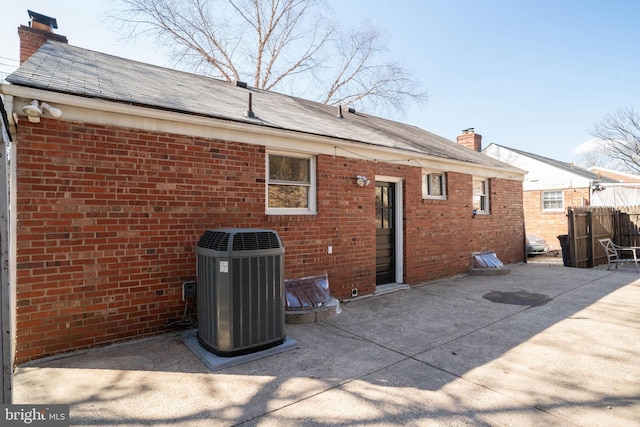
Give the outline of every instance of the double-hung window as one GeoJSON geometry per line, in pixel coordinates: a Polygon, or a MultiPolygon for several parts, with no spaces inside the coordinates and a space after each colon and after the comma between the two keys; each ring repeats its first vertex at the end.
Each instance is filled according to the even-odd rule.
{"type": "Polygon", "coordinates": [[[278,153],[268,153],[267,158],[267,214],[316,214],[315,156],[309,155],[278,153]]]}
{"type": "Polygon", "coordinates": [[[439,172],[437,173],[428,173],[423,175],[422,190],[424,200],[425,199],[446,199],[446,174],[439,172]]]}
{"type": "Polygon", "coordinates": [[[476,214],[489,214],[489,183],[487,179],[481,179],[473,178],[473,208],[476,214]]]}
{"type": "Polygon", "coordinates": [[[554,191],[542,191],[542,211],[560,211],[564,209],[563,195],[563,191],[559,190],[554,191]]]}

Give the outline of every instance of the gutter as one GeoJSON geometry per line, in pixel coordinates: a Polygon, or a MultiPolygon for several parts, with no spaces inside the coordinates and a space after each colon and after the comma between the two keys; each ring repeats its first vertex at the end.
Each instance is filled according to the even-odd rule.
{"type": "Polygon", "coordinates": [[[281,128],[268,125],[258,119],[236,119],[222,116],[198,115],[191,112],[170,110],[141,105],[87,97],[11,84],[1,84],[0,92],[18,98],[23,98],[27,102],[14,106],[17,113],[23,118],[21,108],[33,99],[53,103],[64,111],[63,119],[67,120],[143,129],[149,131],[164,132],[209,138],[217,138],[281,149],[291,150],[294,146],[300,151],[394,163],[398,164],[409,163],[417,167],[471,174],[479,177],[492,178],[498,177],[523,181],[526,171],[507,165],[503,167],[487,165],[428,155],[420,152],[306,132],[281,128]],[[398,159],[404,153],[406,158],[398,159]],[[301,144],[301,138],[306,144],[301,144]],[[163,122],[174,123],[169,125],[163,122]]]}

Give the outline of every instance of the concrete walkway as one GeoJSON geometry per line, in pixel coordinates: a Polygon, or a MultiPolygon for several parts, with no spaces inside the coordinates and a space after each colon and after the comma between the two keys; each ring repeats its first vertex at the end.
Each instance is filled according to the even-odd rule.
{"type": "Polygon", "coordinates": [[[72,425],[181,426],[317,426],[640,426],[640,278],[633,269],[608,270],[567,268],[554,263],[533,263],[511,266],[511,275],[456,277],[397,292],[342,304],[342,314],[319,324],[287,325],[286,334],[298,341],[300,348],[212,373],[183,343],[179,332],[19,367],[14,380],[14,403],[70,403],[72,425]],[[536,294],[550,297],[545,304],[534,306],[501,303],[482,298],[490,293],[518,302],[519,297],[536,294]]]}

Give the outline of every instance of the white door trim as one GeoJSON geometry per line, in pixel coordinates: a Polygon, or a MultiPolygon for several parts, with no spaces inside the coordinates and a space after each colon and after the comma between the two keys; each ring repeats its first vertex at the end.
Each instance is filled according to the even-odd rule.
{"type": "Polygon", "coordinates": [[[390,176],[376,175],[374,180],[377,182],[387,182],[395,184],[395,204],[394,208],[395,234],[395,283],[403,283],[403,255],[404,251],[403,234],[403,178],[390,176]]]}

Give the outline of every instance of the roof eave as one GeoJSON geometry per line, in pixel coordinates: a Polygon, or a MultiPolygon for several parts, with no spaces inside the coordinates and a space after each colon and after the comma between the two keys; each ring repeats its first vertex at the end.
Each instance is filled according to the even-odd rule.
{"type": "MultiPolygon", "coordinates": [[[[336,149],[343,148],[341,155],[349,157],[363,158],[398,163],[398,153],[408,156],[403,161],[419,167],[432,167],[435,162],[444,170],[459,171],[465,173],[475,173],[487,177],[503,177],[509,179],[523,180],[526,171],[513,167],[504,167],[485,165],[468,161],[440,157],[421,152],[360,141],[267,125],[258,119],[246,118],[234,118],[174,110],[141,104],[87,97],[74,94],[52,91],[48,89],[11,84],[1,84],[0,91],[4,94],[27,100],[33,99],[70,106],[78,109],[116,114],[126,116],[174,122],[186,125],[213,127],[227,131],[255,135],[239,142],[255,143],[256,135],[262,136],[281,137],[285,136],[290,139],[299,138],[311,143],[319,143],[331,148],[325,153],[336,155],[336,149]]],[[[65,113],[62,119],[86,121],[86,118],[78,117],[65,113]]],[[[15,105],[15,111],[21,114],[21,107],[15,105]]]]}

